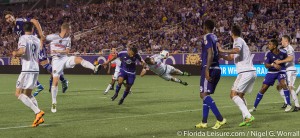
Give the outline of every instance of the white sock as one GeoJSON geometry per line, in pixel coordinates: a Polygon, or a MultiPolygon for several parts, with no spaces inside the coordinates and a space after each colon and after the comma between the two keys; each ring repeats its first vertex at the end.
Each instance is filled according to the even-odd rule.
{"type": "Polygon", "coordinates": [[[89,61],[83,60],[82,59],[81,65],[86,68],[88,68],[92,70],[94,70],[95,66],[91,63],[89,61]]]}
{"type": "Polygon", "coordinates": [[[24,94],[22,94],[17,98],[20,100],[28,107],[32,109],[34,112],[36,114],[40,112],[40,109],[36,106],[34,104],[29,97],[24,94]]]}
{"type": "Polygon", "coordinates": [[[296,107],[300,107],[299,105],[299,101],[297,96],[294,90],[291,90],[291,95],[294,101],[296,107]]]}
{"type": "Polygon", "coordinates": [[[243,115],[243,118],[250,118],[251,116],[251,115],[246,106],[243,100],[238,96],[234,96],[232,99],[239,108],[243,115]]]}
{"type": "Polygon", "coordinates": [[[297,95],[300,91],[300,85],[299,85],[296,91],[296,93],[297,95]]]}
{"type": "Polygon", "coordinates": [[[52,86],[51,90],[52,98],[52,104],[56,104],[57,103],[56,96],[57,98],[58,87],[56,86],[52,86]]]}
{"type": "Polygon", "coordinates": [[[279,93],[280,93],[281,97],[285,100],[284,101],[286,105],[287,103],[283,89],[281,89],[279,93]]]}
{"type": "Polygon", "coordinates": [[[33,103],[36,107],[38,107],[38,103],[35,97],[31,95],[31,97],[30,98],[33,103]]]}
{"type": "Polygon", "coordinates": [[[108,92],[112,85],[110,84],[109,84],[106,89],[105,92],[108,92]]]}

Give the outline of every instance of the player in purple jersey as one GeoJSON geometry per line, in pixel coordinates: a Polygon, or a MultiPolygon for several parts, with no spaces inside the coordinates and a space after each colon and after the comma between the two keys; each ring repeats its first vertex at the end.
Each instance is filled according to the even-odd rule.
{"type": "Polygon", "coordinates": [[[202,109],[203,115],[202,122],[196,125],[195,127],[198,128],[207,128],[207,120],[209,112],[209,109],[211,109],[217,119],[217,121],[214,127],[211,128],[215,129],[219,129],[221,126],[226,124],[226,120],[227,119],[223,118],[216,105],[215,102],[210,95],[214,93],[216,87],[220,79],[221,71],[219,65],[219,55],[217,47],[217,36],[212,33],[215,26],[215,23],[211,20],[206,20],[204,23],[204,30],[206,34],[205,36],[204,34],[204,44],[202,47],[202,51],[201,55],[202,61],[201,69],[200,90],[200,96],[202,100],[203,98],[203,111],[202,109]]]}
{"type": "MultiPolygon", "coordinates": [[[[48,60],[45,46],[43,45],[44,43],[45,37],[42,30],[40,23],[36,19],[32,18],[16,18],[13,14],[13,13],[9,11],[5,11],[4,14],[6,22],[7,22],[14,25],[14,31],[19,37],[25,33],[23,29],[23,26],[25,22],[32,22],[34,26],[36,29],[34,34],[36,34],[36,30],[41,40],[41,45],[39,55],[39,61],[40,65],[44,68],[50,73],[52,73],[52,67],[48,60]]],[[[66,91],[68,87],[68,82],[64,77],[62,74],[60,77],[62,84],[63,93],[66,92],[66,91]]],[[[33,95],[36,96],[45,88],[37,81],[37,88],[33,95]]],[[[51,91],[52,81],[52,77],[51,75],[50,82],[50,87],[49,91],[51,91]]]]}
{"type": "Polygon", "coordinates": [[[288,105],[287,106],[285,109],[286,112],[290,111],[292,107],[290,101],[290,93],[287,85],[286,78],[286,68],[285,63],[277,64],[274,62],[277,60],[283,60],[287,58],[288,56],[286,50],[282,49],[278,49],[278,41],[274,39],[269,42],[268,47],[269,51],[266,53],[265,62],[265,67],[268,68],[268,72],[265,77],[262,87],[258,93],[256,97],[255,103],[253,108],[249,110],[251,112],[256,111],[257,107],[259,103],[263,97],[264,93],[266,92],[269,87],[269,86],[273,86],[276,80],[278,80],[280,84],[284,91],[285,97],[288,105]]]}
{"type": "Polygon", "coordinates": [[[139,55],[136,47],[131,47],[126,51],[122,51],[117,54],[117,56],[107,61],[103,64],[104,66],[106,65],[115,59],[118,58],[121,60],[121,64],[120,71],[118,78],[118,83],[116,87],[115,93],[113,97],[111,97],[112,101],[114,101],[118,96],[118,94],[125,79],[126,81],[126,88],[124,92],[123,96],[120,100],[118,104],[120,105],[122,104],[129,93],[130,89],[134,83],[136,76],[136,62],[137,60],[141,62],[142,65],[144,65],[144,62],[140,55],[139,55]]]}

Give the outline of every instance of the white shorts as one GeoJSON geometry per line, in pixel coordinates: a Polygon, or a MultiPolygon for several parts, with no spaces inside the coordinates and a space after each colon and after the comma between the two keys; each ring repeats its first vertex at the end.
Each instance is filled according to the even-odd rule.
{"type": "Polygon", "coordinates": [[[38,78],[39,72],[21,72],[21,73],[18,78],[16,85],[16,88],[21,89],[33,89],[37,86],[36,85],[38,78]]]}
{"type": "Polygon", "coordinates": [[[286,72],[287,76],[287,80],[288,86],[290,86],[294,87],[294,84],[297,76],[297,72],[295,71],[288,71],[286,72]]]}
{"type": "Polygon", "coordinates": [[[113,80],[117,80],[120,72],[120,68],[118,69],[116,68],[113,76],[113,80]]]}
{"type": "Polygon", "coordinates": [[[57,77],[63,74],[63,70],[66,68],[72,68],[76,65],[75,62],[75,56],[69,56],[71,57],[65,56],[63,57],[53,57],[52,62],[52,71],[53,77],[57,77]]]}
{"type": "Polygon", "coordinates": [[[170,81],[172,77],[171,74],[172,73],[176,70],[175,69],[173,66],[167,65],[167,67],[166,72],[162,75],[160,75],[160,77],[168,81],[170,81]]]}
{"type": "Polygon", "coordinates": [[[256,78],[257,78],[257,75],[255,71],[251,71],[249,72],[245,72],[238,74],[238,75],[232,87],[232,91],[233,90],[237,92],[243,93],[250,92],[253,90],[254,83],[256,78]]]}

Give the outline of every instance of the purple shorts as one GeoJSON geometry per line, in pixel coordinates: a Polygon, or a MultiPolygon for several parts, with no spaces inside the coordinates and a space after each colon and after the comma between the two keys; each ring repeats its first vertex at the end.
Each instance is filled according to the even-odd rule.
{"type": "Polygon", "coordinates": [[[263,84],[265,84],[269,86],[273,86],[276,80],[276,78],[279,82],[283,79],[285,79],[286,81],[287,76],[286,78],[286,73],[284,72],[278,72],[270,73],[268,72],[265,77],[264,82],[263,80],[263,84]]]}
{"type": "Polygon", "coordinates": [[[120,77],[125,78],[123,79],[127,81],[125,82],[129,85],[133,85],[136,77],[135,73],[128,72],[123,70],[124,69],[120,69],[119,76],[120,77]]]}
{"type": "Polygon", "coordinates": [[[221,70],[219,68],[217,69],[210,69],[209,72],[210,76],[212,79],[212,81],[210,82],[206,80],[205,75],[205,67],[203,67],[201,71],[200,87],[200,91],[201,93],[204,92],[208,93],[213,94],[215,90],[220,79],[221,74],[221,70]]]}

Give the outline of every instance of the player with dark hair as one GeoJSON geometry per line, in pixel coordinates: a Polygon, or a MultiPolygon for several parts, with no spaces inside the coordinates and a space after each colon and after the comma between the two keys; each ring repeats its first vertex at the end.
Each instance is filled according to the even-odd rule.
{"type": "Polygon", "coordinates": [[[236,25],[232,27],[231,32],[231,37],[234,39],[233,48],[228,50],[223,49],[219,44],[218,48],[220,53],[229,54],[227,55],[221,55],[219,56],[225,60],[231,61],[234,60],[234,61],[238,75],[231,89],[230,96],[230,97],[234,103],[238,106],[241,112],[242,112],[243,122],[238,125],[241,126],[248,126],[252,124],[250,123],[256,119],[249,113],[245,100],[246,102],[244,95],[248,92],[252,92],[254,83],[256,79],[257,76],[256,71],[253,65],[251,54],[251,53],[248,46],[241,36],[241,31],[240,27],[236,25]]]}
{"type": "Polygon", "coordinates": [[[22,35],[19,39],[18,46],[18,50],[12,53],[13,57],[21,57],[22,63],[22,69],[21,73],[18,78],[16,86],[16,91],[15,96],[21,101],[35,113],[35,119],[32,125],[32,127],[36,127],[40,124],[44,122],[44,119],[42,118],[45,113],[41,110],[38,107],[38,103],[34,96],[32,94],[32,89],[34,88],[38,78],[39,72],[39,66],[37,61],[38,57],[38,54],[40,46],[40,41],[33,33],[34,28],[32,23],[28,22],[22,24],[24,28],[24,35],[22,35]]]}
{"type": "Polygon", "coordinates": [[[202,47],[202,52],[201,56],[202,62],[201,69],[200,90],[200,96],[203,101],[203,108],[202,112],[203,112],[202,122],[196,125],[195,127],[198,128],[207,128],[207,122],[209,111],[209,109],[211,109],[217,119],[217,121],[214,127],[211,128],[215,129],[219,129],[222,126],[226,124],[226,120],[220,113],[214,100],[212,99],[211,94],[213,94],[220,79],[221,71],[219,65],[219,55],[217,47],[217,39],[216,35],[213,34],[214,25],[215,23],[211,20],[206,20],[204,23],[204,30],[206,34],[205,36],[204,34],[204,44],[202,47]]]}
{"type": "Polygon", "coordinates": [[[266,75],[262,86],[256,97],[255,103],[253,108],[249,110],[251,112],[256,111],[258,105],[263,97],[263,96],[269,87],[269,86],[273,86],[276,79],[279,81],[280,85],[283,89],[287,103],[288,104],[286,108],[285,109],[286,112],[290,111],[292,107],[291,108],[290,97],[290,93],[287,85],[286,78],[286,67],[285,63],[282,63],[278,64],[274,61],[279,60],[285,60],[288,56],[287,51],[283,49],[278,49],[278,41],[274,39],[269,42],[268,47],[269,51],[266,52],[266,54],[265,67],[268,68],[268,72],[266,75]]]}
{"type": "Polygon", "coordinates": [[[173,74],[185,76],[190,76],[190,73],[186,72],[183,72],[178,69],[177,69],[170,65],[164,64],[161,60],[164,58],[160,55],[158,54],[156,54],[150,57],[145,58],[146,67],[142,70],[141,75],[143,77],[149,69],[160,77],[167,81],[171,81],[179,83],[186,86],[189,84],[187,82],[183,82],[183,81],[177,78],[172,76],[171,74],[173,74]]]}
{"type": "Polygon", "coordinates": [[[110,60],[106,61],[103,65],[105,66],[109,63],[113,61],[114,59],[119,58],[121,62],[120,75],[119,73],[118,79],[118,83],[116,87],[115,93],[113,97],[111,97],[112,101],[113,101],[117,98],[122,85],[125,79],[126,81],[126,88],[124,92],[123,96],[120,100],[118,104],[120,105],[122,104],[129,93],[130,91],[130,89],[134,83],[136,76],[136,62],[137,60],[141,62],[142,65],[144,65],[144,62],[141,56],[139,55],[136,47],[131,47],[126,51],[122,51],[118,53],[115,57],[110,60]]]}

